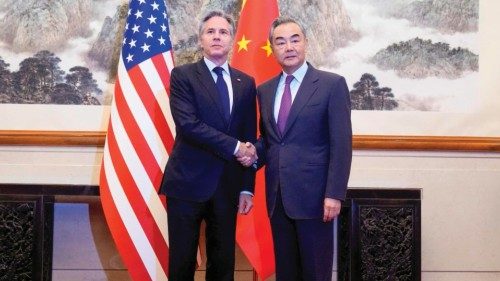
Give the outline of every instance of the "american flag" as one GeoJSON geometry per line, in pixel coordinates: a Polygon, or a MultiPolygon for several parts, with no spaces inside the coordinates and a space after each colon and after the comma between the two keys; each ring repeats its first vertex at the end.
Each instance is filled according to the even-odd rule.
{"type": "Polygon", "coordinates": [[[175,131],[168,100],[170,72],[173,67],[173,60],[166,6],[164,0],[130,0],[129,6],[113,99],[107,136],[103,154],[100,183],[101,200],[108,225],[119,252],[133,280],[168,280],[168,243],[167,220],[165,201],[161,199],[157,192],[161,183],[165,165],[173,146],[175,131]]]}

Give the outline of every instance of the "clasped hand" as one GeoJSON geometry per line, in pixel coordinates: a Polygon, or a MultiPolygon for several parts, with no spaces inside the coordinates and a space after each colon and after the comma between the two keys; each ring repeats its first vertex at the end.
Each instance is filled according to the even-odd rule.
{"type": "Polygon", "coordinates": [[[237,159],[243,166],[248,167],[252,165],[258,158],[255,147],[252,143],[248,142],[244,143],[240,142],[239,148],[236,154],[237,159]]]}

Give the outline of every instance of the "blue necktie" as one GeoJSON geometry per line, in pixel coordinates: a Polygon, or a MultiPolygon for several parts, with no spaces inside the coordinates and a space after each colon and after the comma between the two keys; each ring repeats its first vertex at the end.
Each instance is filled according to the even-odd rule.
{"type": "Polygon", "coordinates": [[[277,122],[278,128],[282,136],[284,132],[286,124],[288,118],[292,103],[290,84],[294,78],[294,76],[292,75],[288,75],[285,80],[285,86],[281,101],[277,122]]]}
{"type": "Polygon", "coordinates": [[[228,87],[224,79],[223,78],[223,68],[218,66],[213,69],[213,70],[217,75],[216,85],[217,87],[221,103],[223,108],[224,114],[226,121],[229,121],[230,117],[230,104],[228,87]]]}

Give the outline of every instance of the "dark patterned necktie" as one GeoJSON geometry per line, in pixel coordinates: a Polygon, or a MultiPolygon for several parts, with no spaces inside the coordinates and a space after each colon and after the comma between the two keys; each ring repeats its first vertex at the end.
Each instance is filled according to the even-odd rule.
{"type": "Polygon", "coordinates": [[[295,78],[291,75],[288,75],[285,80],[285,86],[281,101],[277,122],[278,128],[282,136],[284,131],[288,117],[292,103],[292,100],[290,86],[291,81],[295,78]]]}
{"type": "Polygon", "coordinates": [[[230,104],[228,87],[223,77],[223,68],[218,66],[213,69],[213,70],[217,75],[216,85],[217,87],[221,103],[223,108],[224,114],[226,121],[229,121],[230,117],[230,104]]]}

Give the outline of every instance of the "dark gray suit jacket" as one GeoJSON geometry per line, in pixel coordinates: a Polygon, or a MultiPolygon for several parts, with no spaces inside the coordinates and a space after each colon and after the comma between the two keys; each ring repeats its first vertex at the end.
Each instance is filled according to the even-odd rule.
{"type": "Polygon", "coordinates": [[[350,170],[352,154],[352,134],[350,114],[350,102],[348,89],[344,78],[339,75],[315,69],[310,64],[293,102],[283,137],[279,133],[274,116],[275,95],[281,74],[258,87],[257,92],[260,111],[260,136],[256,146],[258,150],[259,166],[266,165],[266,191],[268,212],[271,217],[275,206],[278,189],[280,187],[285,211],[289,217],[296,219],[322,218],[324,198],[328,197],[343,200],[345,197],[350,170]]]}
{"type": "Polygon", "coordinates": [[[171,84],[170,107],[176,127],[176,136],[173,151],[167,163],[160,192],[168,196],[191,201],[202,202],[208,200],[219,186],[223,189],[232,204],[237,204],[237,197],[244,186],[247,191],[253,192],[255,177],[255,171],[250,168],[243,168],[233,155],[238,140],[254,142],[256,138],[256,95],[255,82],[253,78],[234,68],[230,68],[230,73],[233,91],[233,106],[229,123],[225,121],[216,86],[208,68],[202,59],[196,63],[188,64],[173,68],[171,75],[171,84]]]}

